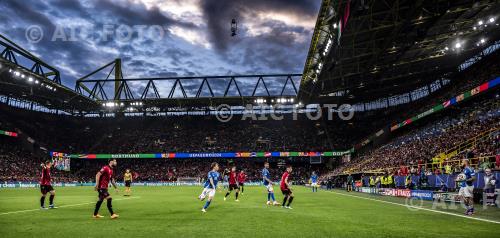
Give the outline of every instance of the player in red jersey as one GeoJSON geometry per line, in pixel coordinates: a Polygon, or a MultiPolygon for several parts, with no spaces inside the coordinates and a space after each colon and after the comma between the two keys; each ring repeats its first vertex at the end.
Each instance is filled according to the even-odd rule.
{"type": "Polygon", "coordinates": [[[117,186],[115,180],[113,176],[113,170],[115,166],[116,168],[117,163],[116,159],[111,159],[106,166],[102,167],[102,168],[96,175],[96,183],[95,190],[98,191],[98,197],[99,199],[96,204],[93,216],[95,218],[102,218],[102,216],[98,214],[100,207],[104,200],[107,200],[107,206],[108,210],[111,215],[111,219],[119,218],[119,215],[114,213],[112,207],[112,198],[108,191],[108,187],[110,182],[117,191],[117,186]]]}
{"type": "Polygon", "coordinates": [[[244,191],[244,184],[246,181],[246,175],[244,171],[245,170],[241,170],[239,174],[238,175],[238,180],[239,186],[241,193],[242,195],[244,191]]]}
{"type": "Polygon", "coordinates": [[[233,166],[229,174],[229,185],[228,190],[224,198],[224,202],[226,199],[230,194],[232,190],[235,190],[235,196],[236,200],[234,201],[240,201],[238,200],[239,190],[239,186],[237,177],[236,168],[237,167],[233,166]]]}
{"type": "Polygon", "coordinates": [[[290,206],[293,200],[294,196],[289,183],[289,176],[292,171],[292,166],[290,165],[288,165],[285,172],[283,173],[280,184],[280,188],[284,196],[284,199],[282,205],[283,208],[292,209],[290,206]],[[288,203],[287,205],[287,201],[288,199],[288,203]]]}
{"type": "Polygon", "coordinates": [[[47,161],[43,164],[41,164],[42,170],[42,172],[40,182],[41,193],[42,195],[40,199],[41,210],[42,209],[48,209],[44,206],[45,202],[45,198],[48,192],[49,194],[50,192],[49,203],[49,207],[50,209],[54,209],[56,208],[53,203],[55,195],[55,191],[51,185],[51,179],[50,170],[52,165],[51,161],[47,161]]]}

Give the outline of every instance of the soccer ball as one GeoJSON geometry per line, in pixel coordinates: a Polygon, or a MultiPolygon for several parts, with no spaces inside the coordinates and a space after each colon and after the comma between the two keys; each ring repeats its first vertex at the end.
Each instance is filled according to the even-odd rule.
{"type": "Polygon", "coordinates": [[[459,181],[464,181],[466,178],[465,174],[462,173],[458,175],[457,174],[456,181],[461,182],[459,181]]]}

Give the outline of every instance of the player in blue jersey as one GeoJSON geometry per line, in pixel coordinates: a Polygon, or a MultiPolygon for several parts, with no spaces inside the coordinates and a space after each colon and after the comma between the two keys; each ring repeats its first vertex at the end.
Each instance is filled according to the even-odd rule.
{"type": "Polygon", "coordinates": [[[218,171],[219,167],[218,163],[214,162],[211,165],[211,170],[208,174],[206,182],[204,184],[204,188],[200,196],[199,197],[200,201],[203,201],[208,195],[208,198],[202,210],[202,212],[206,212],[206,210],[209,206],[216,192],[217,186],[217,184],[219,180],[220,175],[218,171]]]}
{"type": "Polygon", "coordinates": [[[474,169],[469,166],[469,160],[467,159],[463,159],[462,161],[463,173],[465,176],[465,178],[461,180],[457,178],[457,182],[461,182],[460,186],[459,195],[462,198],[467,209],[465,213],[465,215],[469,215],[469,216],[474,214],[473,199],[473,188],[474,190],[473,182],[475,181],[476,177],[474,170],[474,169]]]}
{"type": "Polygon", "coordinates": [[[314,171],[313,171],[310,180],[311,178],[311,182],[312,192],[317,192],[318,190],[317,191],[318,185],[318,177],[314,171]]]}
{"type": "Polygon", "coordinates": [[[269,162],[265,162],[264,167],[264,168],[262,171],[263,183],[267,190],[268,194],[267,206],[268,205],[280,205],[278,204],[280,203],[276,202],[274,194],[273,184],[271,180],[271,176],[269,170],[269,162]],[[271,202],[272,199],[272,204],[271,202]]]}

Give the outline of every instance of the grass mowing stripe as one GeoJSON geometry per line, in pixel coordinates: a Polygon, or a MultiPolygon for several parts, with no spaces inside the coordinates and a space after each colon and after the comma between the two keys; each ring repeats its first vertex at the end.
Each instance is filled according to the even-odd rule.
{"type": "Polygon", "coordinates": [[[500,221],[491,220],[487,219],[468,216],[454,213],[447,212],[431,209],[420,207],[414,206],[398,203],[387,201],[377,199],[369,198],[358,196],[330,191],[328,191],[334,194],[345,196],[358,198],[373,201],[395,205],[411,208],[419,210],[423,210],[438,213],[443,214],[460,217],[475,220],[492,223],[499,224],[500,224],[500,221]]]}
{"type": "MultiPolygon", "coordinates": [[[[23,213],[37,211],[41,211],[41,209],[39,208],[37,209],[33,209],[16,211],[1,213],[0,214],[1,215],[5,215],[23,213]]],[[[95,201],[91,202],[89,202],[76,204],[72,204],[59,206],[59,208],[68,207],[81,206],[83,205],[94,204],[97,202],[95,201]]],[[[131,198],[114,199],[114,201],[120,201],[124,200],[137,199],[141,197],[129,197],[131,198]]]]}

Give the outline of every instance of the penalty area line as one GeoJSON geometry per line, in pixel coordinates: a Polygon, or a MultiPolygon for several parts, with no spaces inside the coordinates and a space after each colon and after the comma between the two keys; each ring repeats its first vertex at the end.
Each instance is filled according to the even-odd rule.
{"type": "Polygon", "coordinates": [[[330,191],[331,193],[339,195],[351,197],[368,200],[373,201],[389,204],[401,206],[418,210],[422,210],[437,213],[454,216],[468,219],[486,222],[498,224],[500,224],[500,221],[491,220],[487,219],[468,216],[459,214],[432,209],[420,207],[404,204],[393,202],[376,199],[372,198],[368,198],[354,195],[346,194],[330,191]]]}
{"type": "MultiPolygon", "coordinates": [[[[38,211],[42,211],[40,208],[39,209],[35,209],[23,210],[15,211],[0,213],[0,216],[3,215],[17,214],[22,213],[38,211]]],[[[76,204],[71,204],[58,206],[58,208],[72,207],[79,206],[87,205],[96,203],[94,200],[93,202],[89,202],[76,204]]],[[[137,199],[141,197],[129,197],[131,198],[113,199],[113,201],[121,201],[126,200],[137,199]]]]}

